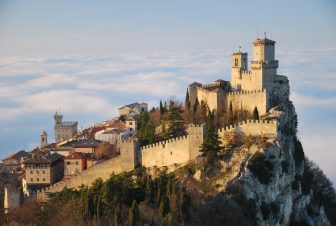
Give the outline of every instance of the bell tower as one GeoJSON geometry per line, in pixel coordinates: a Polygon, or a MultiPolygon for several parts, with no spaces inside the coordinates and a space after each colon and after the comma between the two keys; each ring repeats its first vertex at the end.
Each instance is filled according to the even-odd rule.
{"type": "Polygon", "coordinates": [[[241,89],[241,87],[242,73],[248,71],[248,56],[247,52],[244,53],[239,50],[238,52],[232,54],[232,73],[231,84],[234,89],[239,90],[241,89]]]}
{"type": "Polygon", "coordinates": [[[40,147],[44,147],[44,146],[48,145],[48,141],[47,138],[48,134],[43,130],[40,135],[40,147]]]}

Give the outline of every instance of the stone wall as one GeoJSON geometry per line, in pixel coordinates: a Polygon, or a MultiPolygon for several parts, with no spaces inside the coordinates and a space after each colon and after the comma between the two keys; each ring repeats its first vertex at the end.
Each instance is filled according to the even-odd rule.
{"type": "Polygon", "coordinates": [[[109,160],[104,161],[95,165],[79,174],[74,176],[67,180],[61,181],[41,190],[36,193],[37,201],[42,202],[47,200],[47,193],[51,192],[57,192],[61,191],[64,187],[73,188],[77,188],[83,184],[89,186],[98,178],[102,178],[104,180],[108,179],[112,173],[120,173],[134,170],[136,166],[140,164],[140,157],[138,151],[139,150],[137,142],[133,141],[125,141],[120,144],[120,155],[116,157],[109,160]]]}
{"type": "Polygon", "coordinates": [[[227,94],[227,106],[229,106],[231,101],[232,102],[233,110],[235,110],[240,111],[241,109],[246,110],[252,113],[255,107],[257,107],[259,114],[260,115],[261,115],[265,114],[268,109],[267,97],[267,93],[266,90],[255,90],[251,91],[243,91],[231,92],[227,94]]]}
{"type": "Polygon", "coordinates": [[[188,162],[188,161],[196,158],[199,154],[200,146],[203,142],[205,125],[189,125],[187,131],[189,135],[179,137],[156,143],[141,147],[140,151],[142,158],[142,166],[147,167],[158,166],[158,167],[171,165],[174,164],[180,164],[188,162]]]}
{"type": "Polygon", "coordinates": [[[221,140],[224,141],[226,133],[235,132],[242,133],[245,135],[275,135],[277,134],[278,124],[276,120],[271,121],[263,120],[251,120],[247,121],[244,121],[234,125],[227,126],[218,130],[218,134],[221,140]]]}

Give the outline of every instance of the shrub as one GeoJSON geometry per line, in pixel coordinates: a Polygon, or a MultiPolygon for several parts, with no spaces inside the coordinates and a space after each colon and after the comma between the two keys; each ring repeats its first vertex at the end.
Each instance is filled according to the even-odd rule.
{"type": "Polygon", "coordinates": [[[294,157],[293,155],[296,165],[300,164],[304,159],[305,157],[302,145],[300,141],[295,137],[294,138],[294,146],[295,150],[294,153],[294,157]]]}
{"type": "Polygon", "coordinates": [[[259,152],[258,152],[254,154],[248,163],[247,167],[258,179],[262,184],[268,184],[271,180],[273,176],[273,166],[271,162],[267,160],[266,159],[263,153],[259,152]]]}

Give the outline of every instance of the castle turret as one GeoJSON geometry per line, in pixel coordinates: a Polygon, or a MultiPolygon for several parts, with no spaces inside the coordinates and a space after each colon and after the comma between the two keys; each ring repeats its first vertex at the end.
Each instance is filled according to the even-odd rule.
{"type": "Polygon", "coordinates": [[[62,125],[62,123],[63,115],[59,114],[56,110],[56,112],[54,116],[55,125],[62,125]]]}
{"type": "Polygon", "coordinates": [[[40,135],[40,147],[44,147],[44,146],[48,145],[48,141],[47,138],[48,134],[43,130],[40,135]]]}
{"type": "Polygon", "coordinates": [[[232,56],[232,84],[231,84],[235,89],[240,90],[241,88],[241,84],[237,81],[242,79],[242,73],[248,71],[248,55],[246,52],[244,53],[239,50],[239,52],[233,53],[232,56]]]}

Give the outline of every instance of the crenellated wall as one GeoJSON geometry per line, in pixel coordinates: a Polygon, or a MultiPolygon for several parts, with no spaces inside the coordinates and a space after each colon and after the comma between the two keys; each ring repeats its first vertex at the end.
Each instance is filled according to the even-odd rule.
{"type": "MultiPolygon", "coordinates": [[[[203,142],[205,133],[205,125],[194,125],[190,124],[187,129],[187,135],[148,145],[139,148],[137,141],[128,141],[120,143],[120,155],[117,157],[97,164],[77,175],[67,180],[61,181],[51,186],[41,190],[37,194],[37,200],[41,202],[47,200],[47,192],[59,192],[66,186],[69,188],[77,188],[82,184],[90,186],[99,176],[104,180],[108,179],[112,173],[120,173],[133,170],[139,165],[146,167],[150,167],[157,166],[157,167],[166,166],[174,164],[184,164],[200,155],[200,147],[203,142]]],[[[247,121],[244,121],[234,125],[227,126],[218,130],[219,136],[223,143],[225,143],[225,135],[232,132],[244,133],[246,135],[276,135],[278,126],[277,121],[268,121],[251,120],[247,121]]],[[[231,96],[238,94],[230,94],[231,96]]]]}
{"type": "Polygon", "coordinates": [[[250,120],[246,121],[243,121],[237,124],[235,124],[221,128],[218,130],[218,134],[221,140],[225,139],[225,135],[228,133],[233,132],[243,133],[245,135],[275,135],[277,134],[278,124],[276,120],[269,121],[265,120],[250,120]]]}
{"type": "Polygon", "coordinates": [[[266,90],[254,90],[250,91],[243,91],[231,92],[227,93],[227,106],[230,106],[230,102],[232,102],[233,111],[234,110],[238,110],[236,111],[242,110],[240,109],[246,110],[252,113],[255,107],[257,107],[259,114],[260,115],[261,115],[265,114],[268,109],[267,97],[267,93],[266,90]]]}
{"type": "Polygon", "coordinates": [[[166,166],[174,164],[179,164],[188,162],[188,161],[196,158],[199,154],[200,145],[203,143],[205,125],[189,125],[187,131],[188,135],[183,136],[152,144],[141,147],[140,150],[142,158],[142,166],[146,167],[159,166],[166,166]]]}
{"type": "Polygon", "coordinates": [[[90,186],[96,179],[100,177],[104,180],[108,179],[112,173],[116,173],[116,174],[133,170],[140,164],[140,160],[138,143],[134,141],[125,141],[120,144],[120,155],[116,157],[109,160],[104,161],[93,166],[77,175],[74,176],[67,180],[61,181],[54,184],[48,187],[37,192],[37,201],[42,202],[47,200],[47,192],[58,192],[62,190],[66,186],[69,188],[77,188],[83,184],[90,186]]]}

